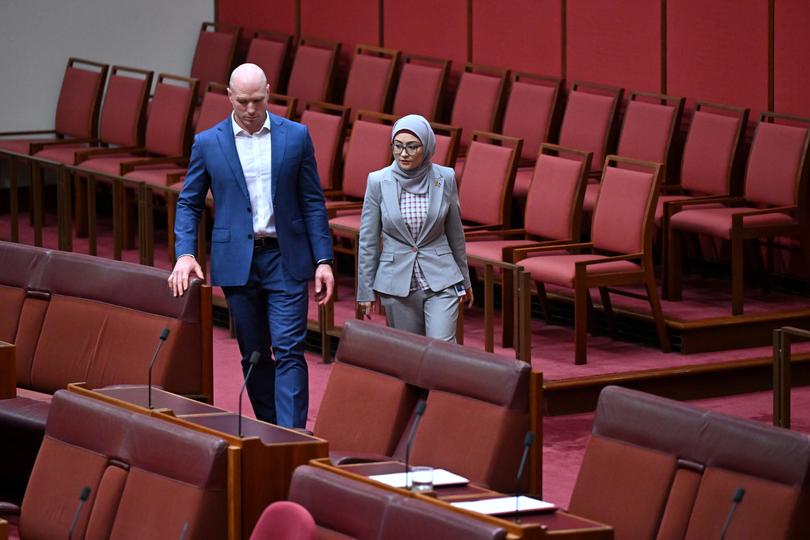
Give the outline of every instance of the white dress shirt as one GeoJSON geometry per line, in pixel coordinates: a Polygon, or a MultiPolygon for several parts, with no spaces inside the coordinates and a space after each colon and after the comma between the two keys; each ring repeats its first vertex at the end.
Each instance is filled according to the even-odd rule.
{"type": "Polygon", "coordinates": [[[251,134],[240,127],[232,114],[232,125],[234,133],[236,147],[250,198],[254,235],[258,237],[267,236],[276,236],[275,222],[272,203],[271,150],[271,137],[269,116],[266,117],[264,124],[257,133],[251,134]]]}

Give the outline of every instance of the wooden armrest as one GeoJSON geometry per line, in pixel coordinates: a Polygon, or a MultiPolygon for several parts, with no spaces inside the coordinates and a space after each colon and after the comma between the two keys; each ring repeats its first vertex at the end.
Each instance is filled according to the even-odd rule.
{"type": "Polygon", "coordinates": [[[46,148],[65,145],[76,144],[97,144],[99,139],[91,138],[76,138],[74,139],[63,139],[56,141],[51,141],[39,143],[30,143],[31,153],[36,153],[46,148]]]}
{"type": "Polygon", "coordinates": [[[575,266],[585,266],[594,265],[627,260],[638,259],[642,258],[643,254],[639,253],[619,255],[596,259],[577,262],[576,261],[575,266]]]}
{"type": "Polygon", "coordinates": [[[187,166],[188,160],[182,156],[167,156],[163,157],[154,157],[123,163],[121,165],[121,174],[124,175],[137,169],[154,165],[167,164],[175,164],[179,167],[187,166]]]}
{"type": "Polygon", "coordinates": [[[462,226],[466,237],[468,232],[482,231],[488,231],[495,232],[503,230],[503,224],[490,224],[486,225],[480,225],[462,226]]]}
{"type": "Polygon", "coordinates": [[[512,262],[516,264],[521,260],[525,259],[530,254],[535,253],[539,253],[564,249],[585,249],[592,248],[593,244],[589,242],[578,242],[572,243],[568,242],[562,243],[556,243],[552,242],[551,244],[545,244],[538,246],[532,246],[523,248],[519,247],[513,249],[512,262]]]}
{"type": "Polygon", "coordinates": [[[774,214],[790,214],[795,217],[795,213],[799,209],[795,206],[785,206],[781,207],[777,207],[746,210],[732,215],[732,229],[741,228],[744,224],[744,218],[752,216],[774,214]]]}
{"type": "Polygon", "coordinates": [[[700,197],[683,200],[667,201],[665,204],[665,209],[671,209],[673,212],[682,210],[685,206],[695,206],[708,203],[737,204],[745,202],[744,197],[735,197],[724,195],[720,195],[716,196],[712,196],[700,197]]]}
{"type": "Polygon", "coordinates": [[[0,132],[0,137],[12,137],[34,135],[41,135],[54,134],[58,133],[54,130],[33,130],[31,131],[22,131],[4,132],[0,132]]]}
{"type": "Polygon", "coordinates": [[[526,235],[526,229],[502,229],[494,231],[484,230],[479,230],[467,232],[465,230],[465,239],[476,239],[496,236],[494,237],[504,238],[514,236],[526,235]]]}
{"type": "Polygon", "coordinates": [[[16,346],[12,344],[0,341],[0,399],[8,399],[16,397],[16,346]]]}
{"type": "Polygon", "coordinates": [[[134,153],[145,151],[143,147],[117,147],[115,148],[94,148],[79,152],[76,155],[76,163],[79,164],[90,158],[105,155],[110,155],[134,153]]]}

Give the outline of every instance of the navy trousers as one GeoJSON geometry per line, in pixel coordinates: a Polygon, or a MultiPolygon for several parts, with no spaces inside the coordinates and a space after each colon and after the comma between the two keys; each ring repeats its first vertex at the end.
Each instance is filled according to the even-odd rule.
{"type": "Polygon", "coordinates": [[[285,427],[305,428],[308,410],[308,368],[303,354],[307,328],[308,291],[307,282],[294,279],[284,268],[278,247],[254,250],[248,284],[237,287],[223,287],[233,322],[242,360],[243,374],[247,374],[248,366],[247,360],[254,351],[261,353],[261,359],[254,369],[246,387],[256,418],[285,427]]]}

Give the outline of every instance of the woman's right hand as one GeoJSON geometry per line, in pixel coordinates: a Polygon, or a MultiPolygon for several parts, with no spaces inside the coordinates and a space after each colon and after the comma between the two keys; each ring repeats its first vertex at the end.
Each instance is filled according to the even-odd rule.
{"type": "Polygon", "coordinates": [[[371,314],[372,302],[366,301],[364,302],[357,302],[357,307],[356,312],[359,319],[365,318],[371,320],[371,314]]]}

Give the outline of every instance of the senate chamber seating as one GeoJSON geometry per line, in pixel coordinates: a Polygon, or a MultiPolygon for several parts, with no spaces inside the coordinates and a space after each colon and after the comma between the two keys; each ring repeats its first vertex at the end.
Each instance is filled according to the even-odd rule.
{"type": "Polygon", "coordinates": [[[605,388],[601,393],[592,432],[569,506],[571,512],[612,525],[617,539],[694,539],[719,538],[736,490],[742,487],[746,492],[728,528],[728,538],[752,538],[789,539],[807,538],[810,532],[810,440],[807,435],[702,410],[679,402],[613,386],[605,388]]]}
{"type": "Polygon", "coordinates": [[[210,288],[195,280],[184,297],[174,298],[165,289],[168,272],[135,264],[5,242],[0,242],[0,342],[13,345],[15,354],[2,356],[7,360],[0,368],[3,380],[10,382],[0,396],[0,429],[9,434],[8,443],[0,446],[0,477],[5,488],[10,484],[24,486],[36,446],[41,438],[48,412],[47,396],[73,382],[83,381],[93,388],[116,384],[142,384],[146,382],[149,363],[163,327],[170,330],[169,338],[161,350],[152,374],[153,383],[173,392],[200,397],[210,402],[213,398],[211,305],[210,288]],[[14,380],[18,389],[25,389],[25,397],[15,391],[14,380]]]}
{"type": "Polygon", "coordinates": [[[103,539],[121,539],[136,538],[173,539],[181,537],[182,530],[188,539],[220,539],[226,536],[227,441],[168,423],[151,417],[66,391],[59,391],[54,395],[43,442],[19,512],[19,538],[71,538],[103,539]],[[73,525],[72,520],[85,486],[90,492],[73,525]]]}
{"type": "MultiPolygon", "coordinates": [[[[539,431],[539,398],[532,392],[538,388],[540,376],[526,363],[364,322],[347,321],[314,428],[315,435],[330,441],[330,456],[334,462],[402,458],[417,402],[426,400],[426,409],[411,448],[411,462],[445,468],[494,489],[513,490],[524,437],[527,431],[539,431]]],[[[529,489],[537,494],[540,488],[540,443],[533,452],[529,489]]]]}
{"type": "Polygon", "coordinates": [[[402,495],[390,490],[341,475],[331,471],[310,466],[300,466],[294,473],[288,499],[303,506],[312,514],[317,526],[319,538],[350,539],[361,540],[383,538],[390,540],[427,538],[506,539],[507,533],[503,528],[424,501],[402,495]]]}

